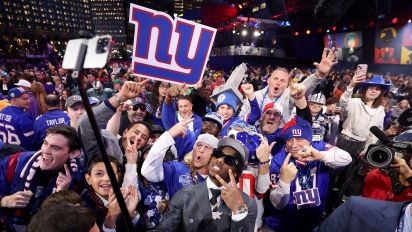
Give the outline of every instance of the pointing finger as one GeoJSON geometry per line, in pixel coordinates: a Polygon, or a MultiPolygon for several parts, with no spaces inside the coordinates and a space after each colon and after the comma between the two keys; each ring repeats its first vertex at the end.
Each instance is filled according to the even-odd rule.
{"type": "Polygon", "coordinates": [[[284,161],[283,165],[287,165],[289,162],[292,154],[290,153],[288,153],[288,154],[284,161]]]}
{"type": "Polygon", "coordinates": [[[71,177],[70,171],[67,165],[68,164],[64,164],[65,174],[67,177],[71,177]]]}

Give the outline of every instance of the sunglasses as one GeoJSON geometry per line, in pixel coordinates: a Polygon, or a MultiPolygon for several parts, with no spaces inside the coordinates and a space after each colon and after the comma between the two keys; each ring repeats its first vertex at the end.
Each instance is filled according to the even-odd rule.
{"type": "Polygon", "coordinates": [[[138,110],[136,109],[140,109],[140,111],[146,111],[146,106],[144,105],[139,104],[134,106],[133,105],[133,110],[136,111],[138,110]]]}
{"type": "Polygon", "coordinates": [[[204,121],[201,123],[205,126],[209,126],[213,129],[218,128],[218,125],[214,122],[208,121],[204,121]]]}
{"type": "Polygon", "coordinates": [[[212,155],[212,157],[214,157],[218,159],[223,157],[224,163],[225,163],[230,166],[237,166],[239,164],[239,160],[236,157],[224,154],[221,150],[215,149],[214,148],[212,155]]]}

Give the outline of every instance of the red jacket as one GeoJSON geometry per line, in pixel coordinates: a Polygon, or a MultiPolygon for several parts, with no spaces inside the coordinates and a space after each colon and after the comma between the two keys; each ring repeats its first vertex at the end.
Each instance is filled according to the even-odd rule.
{"type": "Polygon", "coordinates": [[[375,169],[367,174],[364,185],[363,189],[362,194],[365,197],[381,200],[393,201],[395,202],[408,201],[412,201],[412,187],[408,187],[398,195],[396,197],[393,192],[391,183],[390,178],[387,174],[383,172],[378,169],[375,169]]]}

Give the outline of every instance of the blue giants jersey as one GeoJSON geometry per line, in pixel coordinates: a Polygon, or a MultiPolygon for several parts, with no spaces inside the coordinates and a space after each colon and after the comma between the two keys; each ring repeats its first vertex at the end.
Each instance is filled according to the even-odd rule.
{"type": "MultiPolygon", "coordinates": [[[[311,178],[311,189],[304,191],[300,185],[297,177],[291,183],[289,201],[287,205],[282,209],[278,210],[272,204],[269,198],[269,194],[266,196],[264,204],[265,204],[264,220],[266,225],[277,232],[290,231],[312,231],[318,223],[323,210],[328,188],[329,176],[329,171],[327,166],[321,161],[315,161],[305,164],[309,166],[311,178]]],[[[278,187],[280,171],[282,165],[287,155],[286,151],[284,150],[273,157],[270,167],[271,189],[275,189],[278,187]]],[[[322,144],[313,145],[317,150],[322,151],[330,149],[330,145],[322,144]]]]}
{"type": "Polygon", "coordinates": [[[66,112],[61,110],[50,110],[45,113],[37,118],[34,123],[34,144],[36,147],[36,149],[40,148],[44,138],[46,137],[46,129],[57,125],[70,125],[70,119],[66,112]]]}
{"type": "MultiPolygon", "coordinates": [[[[179,190],[182,188],[196,184],[193,179],[191,171],[187,164],[183,163],[184,162],[168,161],[170,162],[163,163],[164,173],[164,182],[165,182],[170,199],[172,199],[173,195],[179,190]]],[[[197,177],[197,183],[204,181],[204,178],[200,175],[196,173],[197,177]]]]}
{"type": "Polygon", "coordinates": [[[13,106],[9,106],[0,111],[0,139],[5,143],[18,145],[22,147],[27,150],[33,150],[32,144],[33,138],[33,126],[34,118],[29,114],[19,107],[13,106]]]}

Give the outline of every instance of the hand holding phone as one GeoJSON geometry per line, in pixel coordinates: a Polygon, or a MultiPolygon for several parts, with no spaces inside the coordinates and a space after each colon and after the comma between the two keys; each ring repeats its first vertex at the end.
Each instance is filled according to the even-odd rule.
{"type": "Polygon", "coordinates": [[[366,64],[359,64],[357,67],[355,74],[355,75],[358,74],[358,76],[366,75],[367,73],[368,65],[366,64]]]}

